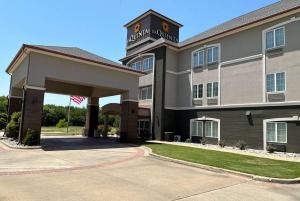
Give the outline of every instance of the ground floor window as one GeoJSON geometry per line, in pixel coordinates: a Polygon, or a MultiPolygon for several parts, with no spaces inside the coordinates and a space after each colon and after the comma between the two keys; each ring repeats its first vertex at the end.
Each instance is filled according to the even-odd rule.
{"type": "Polygon", "coordinates": [[[203,136],[203,122],[201,121],[192,121],[191,126],[191,136],[203,136]]]}
{"type": "Polygon", "coordinates": [[[150,121],[148,119],[144,119],[142,120],[138,120],[137,124],[137,128],[139,137],[143,137],[148,138],[150,137],[150,121]]]}
{"type": "Polygon", "coordinates": [[[283,122],[268,122],[266,125],[267,129],[266,127],[267,142],[285,143],[287,142],[287,123],[283,122]]]}
{"type": "Polygon", "coordinates": [[[213,138],[218,138],[219,134],[219,121],[215,120],[199,119],[193,119],[195,120],[191,120],[190,127],[190,136],[208,137],[213,138]]]}
{"type": "Polygon", "coordinates": [[[218,138],[218,122],[214,121],[208,121],[206,122],[205,123],[205,136],[207,137],[218,138]]]}

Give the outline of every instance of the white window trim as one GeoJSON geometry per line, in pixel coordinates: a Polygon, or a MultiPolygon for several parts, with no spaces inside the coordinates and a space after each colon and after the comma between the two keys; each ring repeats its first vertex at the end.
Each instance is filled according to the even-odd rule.
{"type": "MultiPolygon", "coordinates": [[[[193,104],[193,93],[192,95],[193,89],[193,74],[195,73],[193,69],[193,53],[197,51],[211,47],[218,47],[218,53],[219,55],[218,60],[217,64],[218,63],[218,98],[218,106],[222,105],[221,104],[221,87],[222,87],[220,83],[221,83],[221,48],[221,44],[219,43],[214,43],[216,44],[206,45],[202,46],[202,47],[195,50],[191,53],[190,68],[190,74],[189,78],[190,82],[190,107],[194,108],[195,107],[193,104]]],[[[205,91],[204,92],[205,94],[205,91]]],[[[204,95],[203,96],[204,98],[204,95]]]]}
{"type": "MultiPolygon", "coordinates": [[[[271,119],[267,119],[263,120],[263,147],[266,152],[267,144],[267,123],[272,122],[276,123],[277,122],[281,122],[279,123],[285,122],[296,121],[300,121],[300,117],[298,116],[294,116],[292,117],[276,118],[271,119]]],[[[287,129],[288,131],[288,128],[287,129]]],[[[287,134],[288,136],[288,133],[287,134]]]]}
{"type": "Polygon", "coordinates": [[[192,59],[193,63],[192,64],[193,68],[199,68],[204,66],[205,62],[205,52],[203,47],[202,49],[200,49],[196,51],[194,51],[192,55],[192,59]],[[203,62],[202,64],[199,64],[200,53],[204,53],[203,54],[202,58],[203,62]],[[197,65],[194,64],[194,55],[197,54],[197,65]]]}
{"type": "Polygon", "coordinates": [[[266,31],[266,38],[265,43],[267,43],[267,38],[267,33],[272,32],[273,36],[273,43],[274,47],[268,48],[267,49],[267,44],[266,45],[266,50],[272,50],[280,48],[285,47],[286,42],[285,39],[285,26],[280,26],[282,27],[279,27],[266,31]],[[279,29],[283,29],[283,45],[277,46],[276,45],[276,39],[275,34],[276,30],[278,30],[279,29]]]}
{"type": "MultiPolygon", "coordinates": [[[[197,94],[195,99],[193,96],[193,100],[203,100],[204,93],[203,92],[204,92],[203,88],[204,90],[204,85],[202,84],[194,84],[193,87],[196,86],[197,90],[196,88],[196,94],[197,94]],[[202,96],[201,98],[198,98],[199,96],[198,92],[199,94],[199,85],[202,85],[202,96]]],[[[194,91],[193,92],[194,94],[194,91]]]]}
{"type": "MultiPolygon", "coordinates": [[[[284,142],[278,142],[278,132],[277,127],[278,129],[277,125],[278,126],[277,124],[279,123],[283,123],[286,124],[286,129],[287,127],[287,122],[266,122],[268,123],[266,124],[271,123],[275,124],[275,141],[267,141],[267,143],[273,143],[286,144],[287,142],[287,134],[286,132],[286,137],[284,142]]],[[[287,133],[287,128],[286,131],[287,133]]]]}
{"type": "MultiPolygon", "coordinates": [[[[199,137],[197,136],[203,137],[203,125],[204,127],[203,121],[192,120],[191,122],[190,120],[190,138],[193,136],[199,137]],[[199,121],[202,125],[202,135],[193,135],[192,132],[192,124],[195,122],[199,123],[199,121]]],[[[197,134],[198,132],[198,124],[197,126],[197,134]]]]}
{"type": "Polygon", "coordinates": [[[153,91],[152,85],[148,85],[150,86],[144,86],[139,88],[139,98],[138,96],[139,100],[139,101],[152,100],[153,97],[153,92],[152,94],[151,92],[151,96],[152,98],[148,99],[150,98],[142,99],[141,100],[140,94],[141,96],[141,92],[143,89],[147,91],[146,97],[148,97],[149,88],[152,88],[152,92],[153,91]]]}
{"type": "MultiPolygon", "coordinates": [[[[300,17],[296,17],[294,16],[289,19],[289,20],[279,23],[267,28],[262,31],[262,52],[263,56],[262,61],[262,73],[262,91],[263,103],[265,103],[267,102],[266,95],[266,60],[266,32],[275,28],[279,27],[284,26],[287,24],[289,24],[295,22],[300,21],[300,17]]],[[[285,42],[285,39],[284,40],[285,42]]]]}
{"type": "Polygon", "coordinates": [[[155,63],[155,54],[151,53],[147,53],[145,54],[140,55],[136,57],[135,57],[129,61],[128,61],[126,65],[130,67],[134,64],[141,62],[141,71],[147,73],[153,72],[154,71],[155,63]],[[143,68],[144,70],[143,63],[144,65],[144,60],[150,59],[151,56],[153,58],[152,69],[153,70],[144,71],[143,68]]]}
{"type": "Polygon", "coordinates": [[[155,57],[151,56],[149,57],[148,57],[142,60],[143,61],[142,66],[142,71],[147,73],[153,71],[154,62],[154,58],[155,57]],[[146,70],[144,70],[144,66],[143,66],[145,61],[147,61],[150,69],[146,70]],[[152,67],[150,67],[150,61],[151,57],[153,59],[152,63],[152,67]]]}
{"type": "MultiPolygon", "coordinates": [[[[206,128],[204,128],[205,129],[205,136],[206,138],[218,138],[219,139],[219,137],[218,136],[216,137],[212,135],[211,136],[208,136],[206,135],[206,128]]],[[[211,134],[213,134],[213,126],[211,127],[210,131],[211,131],[211,134]]],[[[216,122],[216,121],[209,121],[209,122],[216,122]]],[[[205,122],[205,126],[207,122],[205,122]]],[[[219,127],[219,124],[218,124],[218,127],[219,127]]],[[[213,124],[212,124],[213,125],[213,124]]]]}
{"type": "Polygon", "coordinates": [[[220,87],[218,82],[210,82],[206,84],[206,98],[209,99],[215,99],[219,97],[219,87],[220,87]],[[214,92],[213,94],[214,83],[218,83],[218,96],[213,96],[214,92]],[[208,89],[207,85],[210,84],[212,84],[211,92],[212,96],[210,97],[207,96],[207,87],[208,89]]]}
{"type": "Polygon", "coordinates": [[[220,138],[220,119],[206,117],[204,116],[200,118],[198,118],[190,119],[190,138],[192,135],[191,136],[192,128],[192,122],[195,121],[214,121],[218,123],[218,136],[217,138],[215,137],[208,137],[210,138],[218,139],[219,142],[220,138]]]}
{"type": "Polygon", "coordinates": [[[214,56],[214,51],[212,51],[216,48],[220,48],[217,46],[211,46],[213,47],[208,47],[206,51],[206,60],[207,64],[211,64],[218,63],[219,62],[219,58],[220,54],[219,56],[219,51],[217,51],[218,56],[217,60],[214,60],[210,62],[208,60],[208,50],[210,50],[211,48],[212,52],[212,59],[213,59],[215,55],[214,56]]]}
{"type": "Polygon", "coordinates": [[[274,91],[270,92],[267,92],[267,82],[266,85],[266,93],[269,94],[273,94],[284,93],[286,92],[287,84],[286,73],[285,71],[283,72],[270,73],[266,74],[266,83],[267,81],[267,76],[270,75],[274,75],[274,91]],[[276,75],[281,73],[284,73],[285,83],[285,89],[282,91],[277,91],[277,82],[276,75]]]}

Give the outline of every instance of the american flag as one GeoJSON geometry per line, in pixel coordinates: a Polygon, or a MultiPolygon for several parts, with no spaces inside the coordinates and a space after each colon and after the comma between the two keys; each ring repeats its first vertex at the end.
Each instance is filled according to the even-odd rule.
{"type": "Polygon", "coordinates": [[[71,100],[77,104],[80,105],[85,99],[85,97],[79,96],[71,96],[71,100]]]}

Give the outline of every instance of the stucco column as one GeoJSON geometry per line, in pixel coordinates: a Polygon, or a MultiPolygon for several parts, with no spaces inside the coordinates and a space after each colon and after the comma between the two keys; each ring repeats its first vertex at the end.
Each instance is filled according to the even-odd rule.
{"type": "Polygon", "coordinates": [[[44,97],[45,89],[41,88],[28,88],[24,89],[23,101],[22,110],[22,115],[20,131],[19,136],[19,142],[23,142],[22,141],[26,135],[28,129],[31,129],[36,131],[40,133],[41,131],[42,116],[44,97]]]}
{"type": "Polygon", "coordinates": [[[138,102],[134,101],[128,101],[122,101],[121,106],[121,125],[120,140],[124,142],[129,142],[136,141],[137,137],[137,130],[138,110],[138,102]]]}
{"type": "Polygon", "coordinates": [[[99,98],[97,97],[91,97],[87,99],[89,100],[88,101],[86,119],[85,130],[84,135],[90,137],[94,137],[94,132],[97,128],[98,124],[99,106],[99,98]]]}

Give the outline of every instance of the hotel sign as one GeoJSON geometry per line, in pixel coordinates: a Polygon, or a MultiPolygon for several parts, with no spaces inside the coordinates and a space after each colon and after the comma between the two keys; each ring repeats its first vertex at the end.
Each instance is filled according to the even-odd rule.
{"type": "MultiPolygon", "coordinates": [[[[146,36],[150,35],[151,32],[151,35],[156,35],[156,36],[164,38],[173,42],[178,43],[179,41],[180,40],[176,37],[160,29],[151,29],[147,28],[139,31],[133,34],[129,37],[127,42],[129,43],[133,43],[137,41],[138,39],[143,38],[146,36]]],[[[165,26],[164,29],[168,30],[167,26],[166,28],[165,26]]]]}

